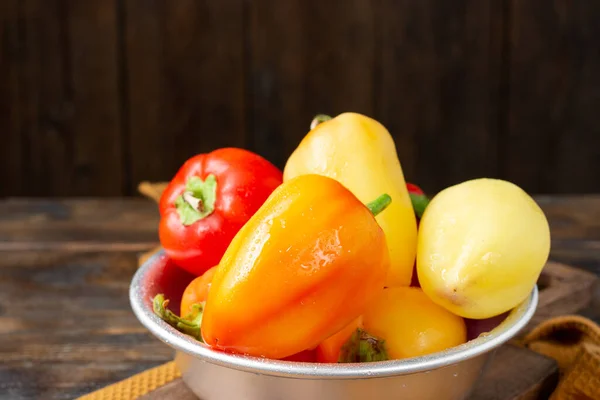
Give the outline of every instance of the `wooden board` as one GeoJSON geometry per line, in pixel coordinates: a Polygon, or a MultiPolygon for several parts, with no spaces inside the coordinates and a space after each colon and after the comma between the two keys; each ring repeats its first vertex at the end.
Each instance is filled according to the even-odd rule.
{"type": "Polygon", "coordinates": [[[510,24],[506,26],[507,34],[508,58],[504,60],[509,71],[505,84],[508,89],[505,120],[507,128],[503,138],[504,146],[501,159],[503,177],[534,193],[581,193],[593,182],[600,182],[600,126],[597,122],[597,111],[600,106],[600,55],[598,48],[600,2],[594,1],[544,0],[512,1],[507,2],[510,24]]]}
{"type": "Polygon", "coordinates": [[[18,5],[20,0],[3,0],[0,4],[0,54],[0,97],[0,125],[2,129],[1,135],[3,143],[0,149],[0,196],[10,193],[21,193],[25,182],[21,175],[23,144],[20,136],[21,131],[19,85],[19,74],[20,70],[19,59],[19,30],[17,24],[19,18],[18,5]]]}
{"type": "Polygon", "coordinates": [[[508,344],[501,347],[493,358],[489,368],[485,373],[468,400],[529,400],[547,398],[558,381],[558,368],[555,361],[537,353],[508,344]]]}
{"type": "Polygon", "coordinates": [[[151,202],[142,200],[132,201],[118,199],[109,202],[93,199],[82,199],[75,202],[56,200],[49,201],[33,200],[10,200],[3,202],[0,211],[0,251],[31,251],[48,250],[116,252],[121,251],[145,251],[157,245],[158,241],[157,229],[158,223],[158,208],[151,202]]]}
{"type": "Polygon", "coordinates": [[[69,250],[58,248],[48,250],[26,251],[2,251],[0,259],[0,361],[0,400],[70,400],[168,361],[172,356],[172,350],[150,334],[137,320],[131,310],[127,296],[130,278],[137,268],[137,252],[131,251],[69,250]]]}
{"type": "Polygon", "coordinates": [[[285,165],[286,159],[309,130],[310,121],[318,112],[335,115],[345,111],[352,111],[373,114],[375,84],[374,66],[377,62],[374,22],[375,2],[362,0],[350,1],[337,1],[291,0],[278,2],[259,0],[248,3],[248,89],[248,104],[251,109],[251,118],[248,122],[251,135],[251,148],[281,167],[285,165]]]}
{"type": "MultiPolygon", "coordinates": [[[[6,96],[10,104],[9,115],[1,117],[3,138],[8,137],[8,145],[3,143],[0,152],[2,169],[12,172],[0,186],[0,195],[17,195],[34,196],[43,193],[52,196],[103,195],[122,192],[126,173],[122,157],[122,112],[120,104],[118,51],[117,46],[117,13],[112,3],[96,1],[27,0],[18,2],[17,15],[10,6],[11,1],[1,8],[0,12],[11,12],[4,28],[8,50],[0,65],[0,72],[8,74],[9,83],[0,78],[0,89],[6,88],[6,96]]],[[[0,116],[6,108],[0,105],[0,116]]]]}
{"type": "MultiPolygon", "coordinates": [[[[558,381],[558,369],[556,363],[551,359],[529,350],[507,344],[499,349],[488,369],[468,400],[524,400],[546,398],[552,391],[558,381]]],[[[559,263],[549,262],[543,272],[538,284],[540,292],[538,309],[532,321],[522,333],[526,332],[541,321],[552,317],[576,312],[589,304],[594,286],[598,283],[598,279],[594,274],[559,263]]],[[[142,397],[143,400],[195,400],[195,396],[185,385],[180,378],[142,397]]]]}
{"type": "Polygon", "coordinates": [[[127,0],[3,0],[0,5],[0,123],[3,142],[0,151],[0,195],[131,195],[140,179],[169,179],[189,155],[223,146],[244,146],[261,153],[281,167],[306,131],[314,113],[356,111],[374,116],[392,131],[407,178],[421,184],[429,193],[474,176],[496,176],[511,180],[532,193],[591,193],[600,190],[600,126],[596,122],[600,99],[600,53],[598,49],[600,2],[557,0],[548,6],[547,1],[439,0],[416,1],[368,0],[209,1],[127,0]]]}
{"type": "Polygon", "coordinates": [[[492,176],[512,180],[531,193],[591,193],[600,191],[600,125],[596,123],[600,100],[600,53],[598,49],[600,2],[556,0],[549,7],[547,1],[439,0],[412,1],[378,0],[197,1],[193,0],[4,0],[0,2],[0,131],[0,196],[132,195],[139,180],[169,179],[188,156],[223,146],[245,146],[263,155],[281,167],[304,134],[315,112],[361,111],[381,121],[393,134],[406,177],[432,193],[470,177],[492,176]]]}
{"type": "Polygon", "coordinates": [[[222,147],[246,147],[244,73],[244,39],[243,2],[239,0],[201,2],[193,0],[167,1],[132,0],[124,2],[124,40],[123,53],[126,60],[124,87],[127,97],[124,102],[128,111],[128,139],[131,183],[128,193],[133,193],[136,184],[143,180],[170,180],[186,159],[196,154],[222,147]]]}
{"type": "MultiPolygon", "coordinates": [[[[500,123],[499,92],[503,52],[502,47],[502,28],[506,21],[499,2],[486,0],[411,1],[381,0],[376,20],[378,56],[375,77],[375,117],[385,125],[393,136],[406,178],[418,182],[426,192],[434,193],[443,188],[474,177],[497,176],[498,138],[500,123]]],[[[338,99],[342,107],[347,103],[338,99]]]]}

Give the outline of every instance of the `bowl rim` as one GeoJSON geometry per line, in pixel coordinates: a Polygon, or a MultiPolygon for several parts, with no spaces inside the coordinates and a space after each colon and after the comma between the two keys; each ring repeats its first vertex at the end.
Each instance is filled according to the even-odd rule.
{"type": "Polygon", "coordinates": [[[142,325],[160,340],[178,352],[183,352],[200,360],[228,368],[259,374],[302,379],[362,379],[403,375],[432,370],[462,362],[492,351],[512,338],[527,325],[535,312],[538,302],[538,287],[534,286],[529,296],[519,305],[512,309],[504,320],[490,332],[461,345],[436,353],[407,359],[360,363],[331,364],[275,360],[251,356],[232,354],[212,349],[200,341],[178,331],[154,314],[152,307],[152,301],[147,292],[149,288],[144,285],[148,278],[150,271],[161,265],[159,259],[166,257],[163,249],[148,259],[138,268],[131,281],[129,292],[130,304],[135,315],[142,325]]]}

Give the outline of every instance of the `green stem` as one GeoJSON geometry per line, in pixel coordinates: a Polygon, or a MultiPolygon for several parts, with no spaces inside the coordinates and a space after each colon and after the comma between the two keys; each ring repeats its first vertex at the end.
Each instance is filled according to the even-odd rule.
{"type": "Polygon", "coordinates": [[[424,195],[415,194],[413,193],[409,193],[409,194],[413,208],[417,217],[417,218],[421,219],[422,216],[424,212],[430,201],[428,197],[424,195]]]}
{"type": "Polygon", "coordinates": [[[358,328],[341,348],[340,355],[338,362],[341,363],[352,363],[369,362],[384,361],[389,359],[385,345],[385,341],[370,335],[362,329],[358,328]]]}
{"type": "Polygon", "coordinates": [[[153,300],[153,310],[156,315],[173,327],[179,331],[193,337],[202,342],[201,329],[201,325],[203,313],[204,303],[200,303],[192,305],[192,310],[189,314],[182,318],[178,316],[168,309],[167,307],[169,300],[164,298],[164,294],[157,294],[153,300]]]}
{"type": "Polygon", "coordinates": [[[389,206],[392,200],[390,196],[387,194],[383,194],[371,202],[366,205],[369,210],[371,211],[374,216],[376,216],[384,210],[389,206]]]}
{"type": "Polygon", "coordinates": [[[319,114],[315,116],[311,122],[310,128],[311,130],[321,123],[325,122],[332,119],[331,117],[325,114],[319,114]]]}
{"type": "Polygon", "coordinates": [[[193,224],[197,221],[207,217],[214,212],[215,208],[217,184],[216,177],[210,173],[204,180],[197,176],[193,176],[188,179],[185,186],[185,191],[175,199],[175,206],[179,215],[182,224],[186,226],[193,224]]]}

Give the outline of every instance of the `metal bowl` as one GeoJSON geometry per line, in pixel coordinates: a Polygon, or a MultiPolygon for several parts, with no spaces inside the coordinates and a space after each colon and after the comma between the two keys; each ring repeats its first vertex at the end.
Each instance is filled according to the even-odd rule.
{"type": "Polygon", "coordinates": [[[159,253],[147,261],[134,275],[130,288],[130,300],[133,311],[142,324],[154,335],[176,351],[175,361],[187,386],[202,400],[312,400],[417,399],[463,399],[467,397],[484,371],[496,349],[517,334],[530,320],[537,306],[538,292],[536,287],[522,304],[512,310],[500,324],[490,331],[460,346],[430,355],[408,359],[358,364],[324,364],[282,361],[235,355],[213,350],[202,343],[174,329],[154,314],[152,308],[152,298],[159,293],[164,293],[171,301],[170,306],[176,312],[184,287],[194,278],[172,264],[163,253],[159,253]]]}

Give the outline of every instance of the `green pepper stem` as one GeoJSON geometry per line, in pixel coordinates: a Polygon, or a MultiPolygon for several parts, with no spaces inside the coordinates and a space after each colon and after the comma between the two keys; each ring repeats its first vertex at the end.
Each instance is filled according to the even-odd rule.
{"type": "Polygon", "coordinates": [[[413,208],[417,217],[417,218],[421,219],[424,212],[430,201],[428,197],[424,195],[415,194],[413,193],[409,193],[409,194],[413,208]]]}
{"type": "Polygon", "coordinates": [[[385,341],[379,338],[372,336],[362,329],[358,328],[341,348],[338,363],[355,363],[368,362],[385,361],[389,359],[386,347],[385,341]]]}
{"type": "Polygon", "coordinates": [[[325,122],[332,119],[329,115],[323,114],[319,114],[315,116],[311,122],[310,127],[311,130],[321,123],[325,122]]]}
{"type": "Polygon", "coordinates": [[[384,210],[389,206],[392,200],[390,196],[387,194],[383,194],[371,202],[366,205],[369,210],[371,211],[374,216],[376,216],[384,210]]]}
{"type": "Polygon", "coordinates": [[[167,308],[169,300],[164,298],[164,294],[157,294],[153,300],[153,310],[155,314],[174,328],[183,333],[193,337],[202,342],[201,329],[201,325],[203,313],[204,303],[198,303],[193,305],[189,314],[183,317],[179,317],[167,308]]]}
{"type": "Polygon", "coordinates": [[[185,226],[190,225],[202,219],[207,217],[214,212],[215,208],[217,184],[216,177],[210,173],[204,180],[197,176],[193,176],[188,179],[185,186],[185,191],[175,199],[175,206],[179,215],[181,223],[185,226]]]}

